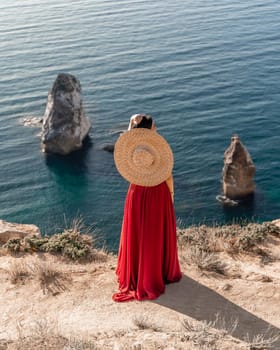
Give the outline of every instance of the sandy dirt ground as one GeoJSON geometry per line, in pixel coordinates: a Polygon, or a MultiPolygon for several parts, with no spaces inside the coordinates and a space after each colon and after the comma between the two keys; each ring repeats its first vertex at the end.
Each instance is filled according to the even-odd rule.
{"type": "Polygon", "coordinates": [[[118,290],[115,274],[116,256],[109,255],[105,261],[93,262],[86,264],[70,263],[49,254],[28,254],[20,256],[0,255],[0,349],[108,349],[119,350],[130,349],[139,350],[168,349],[221,349],[280,349],[280,305],[280,239],[275,237],[267,242],[274,256],[273,261],[264,261],[261,257],[250,254],[230,255],[224,252],[220,252],[220,258],[227,266],[227,274],[222,274],[212,271],[203,271],[184,257],[184,251],[188,247],[180,246],[179,250],[183,279],[179,282],[166,286],[165,294],[153,301],[118,303],[112,302],[111,295],[118,290]]]}

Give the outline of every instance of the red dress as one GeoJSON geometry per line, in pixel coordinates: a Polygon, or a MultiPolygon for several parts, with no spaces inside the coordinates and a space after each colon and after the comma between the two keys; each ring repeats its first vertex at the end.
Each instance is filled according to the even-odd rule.
{"type": "Polygon", "coordinates": [[[137,299],[135,300],[155,299],[165,292],[165,284],[179,281],[182,276],[179,265],[177,249],[176,228],[176,220],[174,208],[170,192],[165,181],[157,186],[147,187],[131,184],[128,191],[125,203],[124,212],[116,273],[118,277],[119,287],[120,292],[113,295],[113,300],[119,302],[137,299]]]}

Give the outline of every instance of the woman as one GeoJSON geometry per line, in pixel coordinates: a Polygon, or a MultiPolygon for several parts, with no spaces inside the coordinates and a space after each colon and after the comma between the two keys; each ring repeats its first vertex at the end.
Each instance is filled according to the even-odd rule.
{"type": "Polygon", "coordinates": [[[182,277],[178,260],[176,234],[176,220],[173,202],[173,181],[172,177],[173,155],[170,147],[163,137],[158,134],[153,119],[149,115],[136,114],[131,117],[127,133],[121,135],[115,146],[114,156],[117,169],[124,178],[130,182],[125,204],[116,273],[118,278],[120,292],[113,295],[113,300],[119,302],[133,300],[155,299],[165,292],[165,284],[179,281],[182,277]]]}

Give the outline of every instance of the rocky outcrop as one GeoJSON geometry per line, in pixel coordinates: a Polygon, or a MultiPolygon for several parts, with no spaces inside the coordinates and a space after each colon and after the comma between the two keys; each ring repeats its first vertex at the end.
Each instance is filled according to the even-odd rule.
{"type": "Polygon", "coordinates": [[[7,222],[3,220],[0,220],[0,244],[5,244],[8,240],[13,239],[21,239],[27,236],[40,236],[40,231],[38,227],[32,224],[23,224],[13,223],[7,222]]]}
{"type": "Polygon", "coordinates": [[[273,224],[279,227],[280,227],[280,219],[276,219],[272,221],[273,224]]]}
{"type": "Polygon", "coordinates": [[[72,75],[68,74],[59,74],[56,79],[51,90],[48,95],[47,103],[43,120],[42,133],[42,151],[49,153],[56,153],[65,155],[81,148],[83,144],[83,141],[88,134],[91,125],[89,119],[85,116],[82,102],[80,82],[72,75]]]}
{"type": "Polygon", "coordinates": [[[245,199],[249,196],[253,195],[255,188],[255,184],[253,179],[256,171],[253,162],[249,153],[245,147],[241,142],[238,136],[236,135],[231,138],[231,143],[229,147],[224,154],[224,165],[222,174],[223,180],[223,189],[224,195],[228,198],[233,199],[245,199]]]}

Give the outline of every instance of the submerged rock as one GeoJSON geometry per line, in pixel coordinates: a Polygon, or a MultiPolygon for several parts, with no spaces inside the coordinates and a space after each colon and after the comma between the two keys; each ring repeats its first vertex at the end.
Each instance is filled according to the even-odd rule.
{"type": "Polygon", "coordinates": [[[230,206],[236,206],[240,203],[238,201],[234,200],[231,199],[223,195],[217,195],[216,198],[220,203],[230,206]]]}
{"type": "Polygon", "coordinates": [[[20,120],[21,122],[24,126],[33,127],[42,127],[43,119],[42,117],[37,117],[29,116],[20,120]]]}
{"type": "Polygon", "coordinates": [[[73,75],[67,74],[59,74],[56,79],[51,90],[48,95],[47,103],[43,121],[42,132],[42,151],[49,153],[56,153],[65,155],[81,148],[83,144],[83,141],[88,134],[91,126],[89,119],[85,116],[82,102],[80,82],[73,75]]]}
{"type": "Polygon", "coordinates": [[[23,224],[13,223],[7,222],[3,220],[0,220],[0,243],[2,244],[7,242],[8,240],[13,239],[21,239],[27,236],[34,236],[32,235],[40,236],[40,232],[39,228],[35,225],[31,224],[23,224]]]}
{"type": "Polygon", "coordinates": [[[105,145],[101,148],[104,150],[110,153],[113,153],[114,151],[114,145],[112,144],[108,144],[106,145],[105,145]]]}
{"type": "Polygon", "coordinates": [[[241,142],[238,136],[236,135],[231,138],[231,143],[229,147],[224,154],[224,165],[222,174],[223,180],[223,190],[224,194],[227,198],[235,200],[238,199],[243,199],[250,196],[254,194],[255,186],[254,180],[253,180],[256,170],[250,155],[246,148],[241,142]]]}

